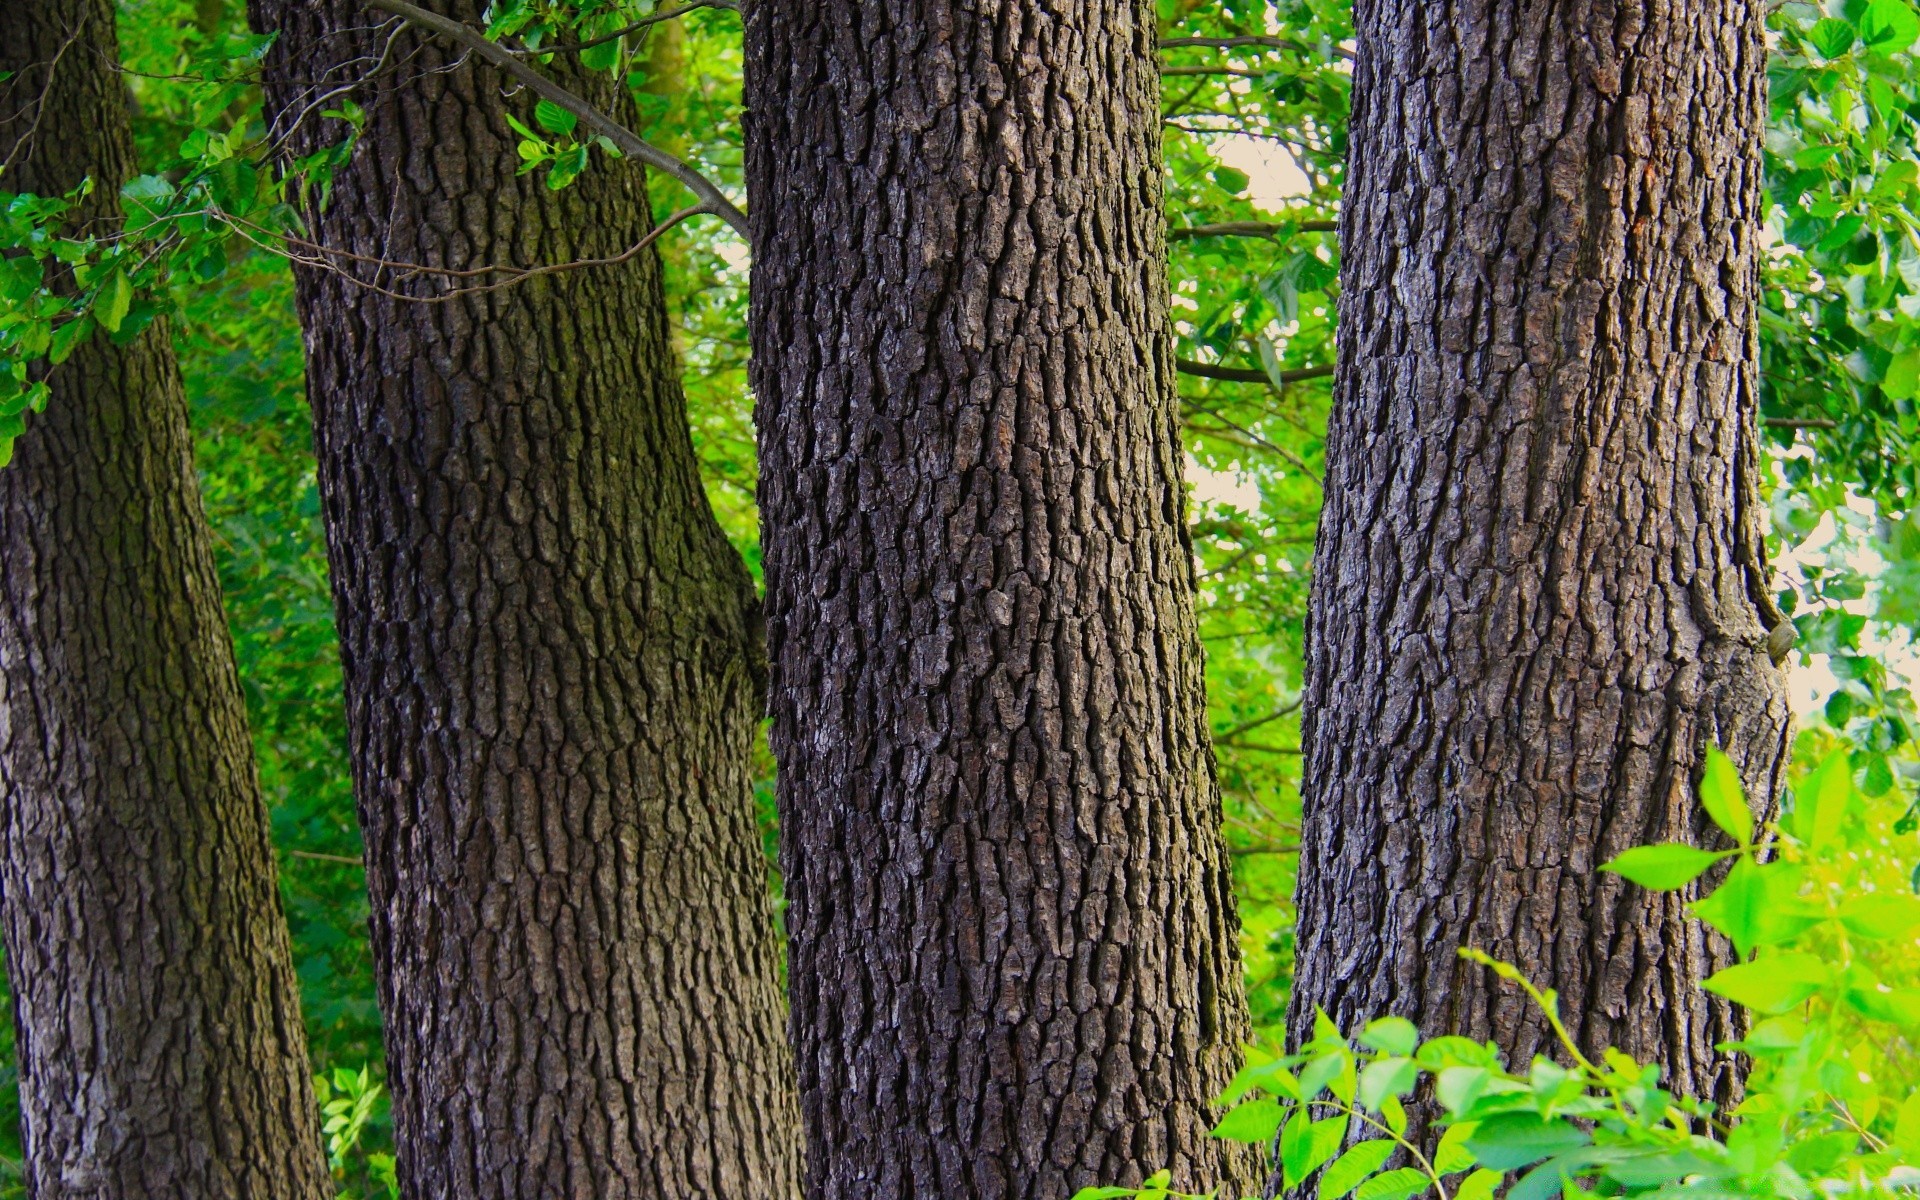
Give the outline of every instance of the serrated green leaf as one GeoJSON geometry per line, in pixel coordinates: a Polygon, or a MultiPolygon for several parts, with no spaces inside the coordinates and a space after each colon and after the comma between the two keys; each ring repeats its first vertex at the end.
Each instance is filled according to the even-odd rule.
{"type": "Polygon", "coordinates": [[[576,114],[547,99],[543,98],[537,102],[534,112],[536,123],[544,130],[558,136],[566,136],[571,134],[578,124],[578,118],[576,114]]]}
{"type": "Polygon", "coordinates": [[[1808,40],[1824,58],[1831,59],[1839,57],[1851,49],[1856,39],[1856,31],[1853,25],[1844,20],[1827,17],[1818,21],[1808,33],[1808,40]]]}
{"type": "Polygon", "coordinates": [[[1211,1136],[1224,1140],[1260,1144],[1265,1144],[1271,1140],[1288,1112],[1275,1100],[1262,1098],[1243,1103],[1231,1110],[1211,1131],[1211,1136]]]}
{"type": "Polygon", "coordinates": [[[1424,1192],[1431,1186],[1431,1180],[1424,1172],[1414,1168],[1400,1168],[1374,1177],[1359,1186],[1353,1193],[1353,1200],[1407,1200],[1424,1192]]]}
{"type": "Polygon", "coordinates": [[[1467,1177],[1453,1193],[1453,1200],[1489,1200],[1504,1178],[1503,1172],[1482,1168],[1467,1177]]]}
{"type": "Polygon", "coordinates": [[[1435,1170],[1442,1175],[1453,1174],[1475,1165],[1476,1159],[1466,1144],[1478,1127],[1478,1122],[1467,1121],[1455,1123],[1446,1130],[1436,1148],[1433,1159],[1435,1170]]]}
{"type": "Polygon", "coordinates": [[[1668,843],[1658,845],[1635,847],[1602,866],[1602,870],[1617,874],[1640,886],[1653,891],[1670,891],[1685,887],[1724,856],[1678,843],[1668,843]]]}
{"type": "Polygon", "coordinates": [[[1318,1200],[1340,1200],[1369,1176],[1380,1169],[1392,1155],[1397,1147],[1391,1139],[1377,1139],[1359,1143],[1346,1151],[1322,1174],[1317,1191],[1318,1200]]]}

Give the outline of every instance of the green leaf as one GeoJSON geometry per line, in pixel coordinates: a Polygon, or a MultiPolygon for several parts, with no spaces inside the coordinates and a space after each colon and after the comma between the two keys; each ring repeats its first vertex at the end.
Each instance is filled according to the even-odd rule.
{"type": "Polygon", "coordinates": [[[1856,31],[1853,25],[1846,21],[1829,17],[1819,20],[1808,34],[1808,39],[1823,58],[1831,59],[1839,57],[1851,49],[1856,38],[1856,31]]]}
{"type": "Polygon", "coordinates": [[[614,69],[620,63],[621,49],[620,39],[614,39],[581,51],[578,56],[581,66],[590,71],[606,71],[614,69]]]}
{"type": "Polygon", "coordinates": [[[1453,1193],[1453,1200],[1490,1200],[1503,1178],[1503,1172],[1482,1168],[1468,1176],[1453,1193]]]}
{"type": "Polygon", "coordinates": [[[1693,905],[1695,914],[1733,940],[1739,954],[1744,958],[1760,941],[1770,907],[1767,873],[1772,867],[1763,867],[1743,857],[1734,866],[1725,881],[1708,896],[1693,905]]]}
{"type": "Polygon", "coordinates": [[[1431,1185],[1431,1180],[1424,1172],[1414,1168],[1401,1168],[1379,1175],[1365,1182],[1353,1194],[1353,1200],[1406,1200],[1423,1192],[1431,1185]]]}
{"type": "Polygon", "coordinates": [[[1782,1013],[1802,1003],[1831,981],[1832,973],[1826,964],[1812,955],[1800,952],[1789,952],[1726,968],[1705,981],[1703,988],[1754,1011],[1769,1014],[1782,1013]]]}
{"type": "Polygon", "coordinates": [[[1717,747],[1709,746],[1706,750],[1706,762],[1700,789],[1701,802],[1712,820],[1741,846],[1751,845],[1753,835],[1753,820],[1736,767],[1730,758],[1717,747]]]}
{"type": "Polygon", "coordinates": [[[1880,893],[1858,895],[1846,901],[1839,910],[1839,918],[1850,934],[1869,940],[1891,940],[1907,937],[1920,927],[1920,896],[1880,893]]]}
{"type": "Polygon", "coordinates": [[[1898,1112],[1893,1133],[1893,1143],[1912,1156],[1920,1157],[1920,1090],[1916,1090],[1902,1105],[1898,1112]]]}
{"type": "Polygon", "coordinates": [[[1213,1137],[1231,1141],[1261,1144],[1269,1143],[1288,1111],[1275,1100],[1262,1098],[1240,1104],[1227,1114],[1211,1132],[1213,1137]]]}
{"type": "Polygon", "coordinates": [[[1408,1019],[1397,1017],[1389,1017],[1373,1021],[1366,1026],[1358,1039],[1365,1045],[1390,1055],[1407,1056],[1412,1055],[1419,1041],[1418,1028],[1408,1019]]]}
{"type": "Polygon", "coordinates": [[[1377,1139],[1359,1143],[1346,1151],[1330,1166],[1320,1179],[1317,1192],[1318,1200],[1339,1200],[1384,1165],[1396,1149],[1396,1143],[1389,1139],[1377,1139]]]}
{"type": "Polygon", "coordinates": [[[1589,1134],[1564,1121],[1548,1120],[1531,1111],[1500,1114],[1483,1120],[1466,1145],[1478,1161],[1491,1168],[1503,1171],[1519,1168],[1589,1143],[1589,1134]]]}
{"type": "Polygon", "coordinates": [[[1877,753],[1867,754],[1860,782],[1860,790],[1869,797],[1878,797],[1886,794],[1893,786],[1893,775],[1885,754],[1877,753]]]}
{"type": "Polygon", "coordinates": [[[1811,850],[1817,851],[1834,842],[1844,819],[1853,791],[1852,768],[1847,750],[1839,750],[1828,756],[1795,791],[1792,825],[1794,836],[1811,850]]]}
{"type": "Polygon", "coordinates": [[[542,98],[536,104],[534,113],[535,119],[541,128],[555,135],[562,136],[570,135],[578,124],[578,117],[571,111],[547,99],[542,98]]]}
{"type": "Polygon", "coordinates": [[[1244,172],[1228,166],[1218,166],[1212,173],[1212,178],[1224,191],[1231,195],[1237,195],[1245,191],[1250,181],[1249,176],[1244,172]]]}
{"type": "Polygon", "coordinates": [[[1377,1111],[1386,1098],[1402,1096],[1411,1091],[1419,1079],[1418,1069],[1412,1058],[1394,1057],[1373,1061],[1359,1074],[1357,1099],[1362,1107],[1377,1111]]]}
{"type": "Polygon", "coordinates": [[[118,330],[130,307],[133,297],[133,287],[123,272],[115,270],[101,285],[96,294],[93,313],[94,318],[101,327],[111,332],[118,330]]]}
{"type": "Polygon", "coordinates": [[[1920,36],[1920,20],[1906,0],[1872,0],[1861,17],[1859,25],[1862,38],[1872,48],[1887,52],[1908,50],[1920,36]]]}
{"type": "Polygon", "coordinates": [[[1310,1120],[1302,1106],[1287,1123],[1281,1135],[1280,1148],[1284,1179],[1288,1187],[1297,1186],[1308,1176],[1325,1164],[1337,1153],[1346,1133],[1347,1119],[1344,1115],[1316,1121],[1310,1120]]]}
{"type": "Polygon", "coordinates": [[[1449,1112],[1458,1113],[1467,1109],[1483,1094],[1492,1077],[1489,1069],[1477,1066],[1451,1066],[1440,1071],[1436,1081],[1436,1096],[1449,1112]]]}
{"type": "Polygon", "coordinates": [[[1454,1124],[1448,1128],[1435,1149],[1433,1161],[1436,1172],[1444,1176],[1458,1172],[1474,1165],[1476,1161],[1467,1144],[1478,1128],[1478,1122],[1467,1121],[1454,1124]]]}
{"type": "Polygon", "coordinates": [[[48,351],[50,361],[56,365],[65,362],[86,337],[93,333],[94,323],[91,318],[83,316],[78,319],[69,321],[53,330],[48,351]]]}
{"type": "Polygon", "coordinates": [[[1721,854],[1675,843],[1637,847],[1629,850],[1602,866],[1602,870],[1620,875],[1632,882],[1653,891],[1672,891],[1686,886],[1721,858],[1721,854]]]}

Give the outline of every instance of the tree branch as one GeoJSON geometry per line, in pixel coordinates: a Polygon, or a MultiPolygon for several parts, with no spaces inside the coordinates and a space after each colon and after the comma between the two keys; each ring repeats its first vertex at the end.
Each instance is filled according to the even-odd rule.
{"type": "Polygon", "coordinates": [[[1276,224],[1257,222],[1230,222],[1168,229],[1169,240],[1177,241],[1209,237],[1245,237],[1270,239],[1287,232],[1337,232],[1337,222],[1321,220],[1276,224]]]}
{"type": "Polygon", "coordinates": [[[521,61],[517,55],[462,23],[439,15],[402,0],[364,0],[369,7],[389,13],[442,36],[481,57],[545,99],[575,115],[589,127],[611,140],[621,151],[675,178],[702,201],[701,209],[722,218],[744,238],[752,240],[746,217],[713,183],[681,160],[651,145],[588,102],[521,61]]]}
{"type": "Polygon", "coordinates": [[[1176,369],[1181,373],[1203,378],[1232,382],[1259,383],[1271,386],[1329,377],[1334,374],[1335,367],[1328,365],[1282,371],[1276,379],[1263,370],[1220,366],[1176,358],[1176,369]]]}
{"type": "MultiPolygon", "coordinates": [[[[1308,56],[1316,56],[1320,53],[1317,49],[1296,41],[1272,36],[1236,36],[1232,37],[1172,37],[1160,39],[1158,45],[1161,50],[1181,48],[1202,48],[1225,49],[1248,47],[1288,50],[1308,56]]],[[[1352,59],[1354,54],[1340,47],[1333,47],[1332,52],[1336,57],[1352,59]]]]}

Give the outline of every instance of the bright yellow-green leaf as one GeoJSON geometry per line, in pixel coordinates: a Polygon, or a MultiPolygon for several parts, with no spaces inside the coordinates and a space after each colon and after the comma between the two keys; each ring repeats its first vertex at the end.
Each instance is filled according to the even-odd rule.
{"type": "Polygon", "coordinates": [[[1340,1156],[1321,1177],[1317,1192],[1319,1200],[1340,1200],[1381,1167],[1393,1155],[1396,1145],[1391,1139],[1378,1139],[1359,1143],[1340,1156]]]}
{"type": "Polygon", "coordinates": [[[1653,891],[1671,891],[1687,886],[1724,855],[1677,843],[1635,847],[1602,866],[1602,870],[1620,875],[1632,882],[1653,891]]]}
{"type": "Polygon", "coordinates": [[[1754,1011],[1769,1014],[1782,1013],[1802,1003],[1831,981],[1832,971],[1824,962],[1810,954],[1791,951],[1721,970],[1704,983],[1706,989],[1754,1011]]]}
{"type": "Polygon", "coordinates": [[[1750,845],[1753,839],[1753,820],[1736,767],[1729,757],[1717,747],[1709,746],[1706,750],[1706,763],[1700,787],[1701,802],[1713,821],[1740,845],[1750,845]]]}

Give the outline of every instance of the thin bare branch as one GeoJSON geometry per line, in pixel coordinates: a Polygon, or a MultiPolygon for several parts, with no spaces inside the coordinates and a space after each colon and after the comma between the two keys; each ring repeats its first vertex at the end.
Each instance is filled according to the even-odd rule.
{"type": "Polygon", "coordinates": [[[542,55],[566,52],[577,52],[597,47],[644,30],[655,24],[684,16],[699,9],[712,8],[738,12],[738,5],[732,0],[691,0],[682,6],[643,18],[619,30],[583,42],[521,49],[512,52],[524,55],[542,55]]]}
{"type": "Polygon", "coordinates": [[[461,22],[434,13],[404,0],[365,0],[369,7],[391,13],[460,45],[490,63],[543,98],[573,114],[595,132],[607,137],[623,152],[678,180],[702,201],[701,207],[727,221],[745,240],[751,237],[746,216],[717,186],[686,163],[652,145],[579,96],[523,62],[513,53],[461,22]]]}

